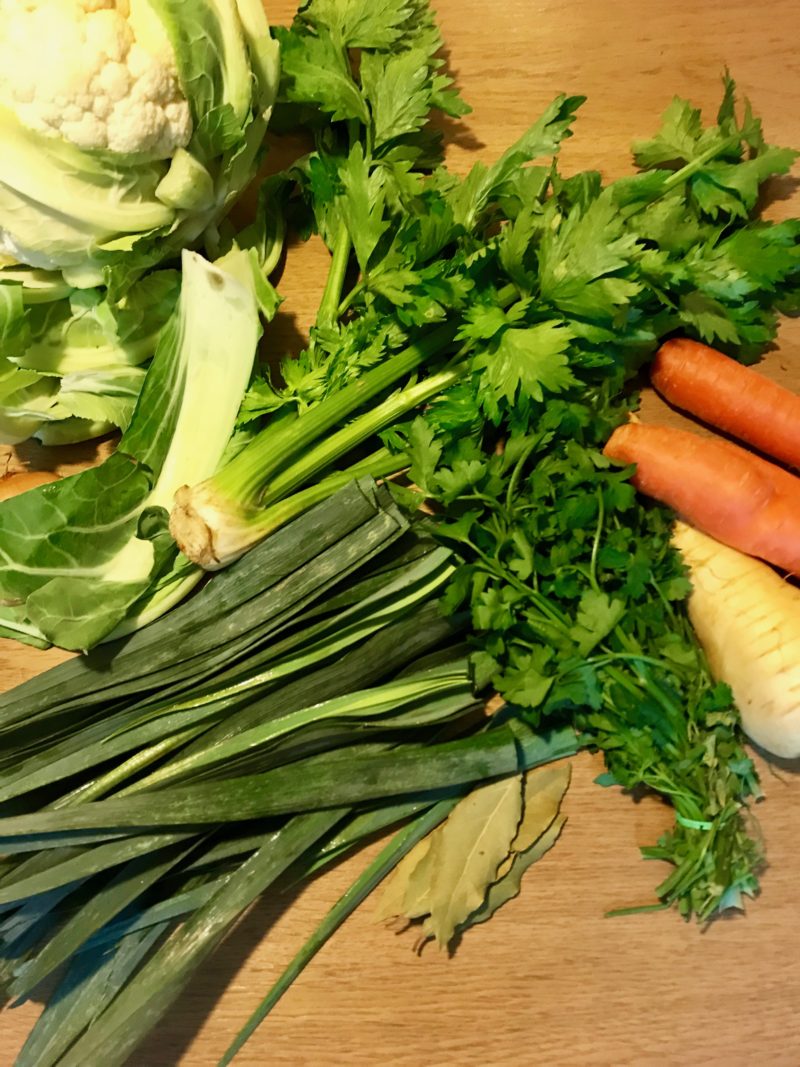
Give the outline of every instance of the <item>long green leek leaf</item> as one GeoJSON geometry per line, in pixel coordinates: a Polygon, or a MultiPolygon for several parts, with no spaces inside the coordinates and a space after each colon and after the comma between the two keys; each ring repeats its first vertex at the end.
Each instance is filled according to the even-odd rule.
{"type": "Polygon", "coordinates": [[[163,923],[125,936],[112,952],[79,955],[74,958],[60,984],[49,999],[42,1015],[31,1032],[17,1059],[15,1067],[55,1067],[70,1046],[116,996],[167,930],[167,924],[163,923]]]}
{"type": "Polygon", "coordinates": [[[373,684],[404,667],[435,646],[449,642],[459,633],[459,622],[444,617],[438,600],[424,605],[412,614],[388,625],[334,662],[293,680],[279,690],[251,702],[228,716],[198,741],[186,747],[187,754],[257,725],[267,717],[275,716],[373,684]]]}
{"type": "Polygon", "coordinates": [[[23,965],[9,991],[14,997],[24,997],[55,969],[70,958],[91,935],[100,929],[131,902],[140,896],[189,853],[196,843],[178,842],[132,860],[106,885],[91,897],[76,914],[71,917],[46,944],[36,957],[23,965]]]}
{"type": "Polygon", "coordinates": [[[437,549],[410,571],[353,607],[270,646],[266,657],[268,664],[263,671],[253,671],[252,664],[254,657],[248,658],[246,672],[240,664],[231,671],[238,677],[226,684],[222,678],[216,677],[208,692],[149,709],[139,722],[162,714],[202,708],[263,689],[339,655],[346,649],[412,609],[415,605],[433,595],[447,582],[453,571],[449,552],[437,549]]]}
{"type": "MultiPolygon", "coordinates": [[[[156,793],[108,800],[59,811],[50,811],[0,820],[0,851],[4,840],[18,834],[47,833],[90,828],[146,828],[205,825],[358,804],[371,800],[420,793],[435,796],[436,791],[517,771],[519,744],[527,767],[575,753],[577,746],[574,730],[566,728],[541,736],[531,735],[522,742],[509,725],[473,737],[423,748],[408,748],[368,757],[342,755],[334,760],[327,753],[258,775],[163,790],[156,793]]],[[[57,878],[42,886],[47,889],[58,883],[57,878]]],[[[8,899],[4,888],[0,900],[8,899]]],[[[99,846],[98,851],[115,846],[99,846]]]]}
{"type": "MultiPolygon", "coordinates": [[[[159,716],[149,722],[150,712],[125,711],[80,731],[36,756],[22,760],[16,772],[4,775],[4,783],[0,788],[0,800],[17,797],[102,764],[133,751],[134,756],[65,798],[63,803],[70,804],[96,798],[164,754],[173,738],[183,744],[193,728],[201,733],[218,720],[223,737],[244,729],[270,718],[284,715],[308,705],[309,700],[320,701],[374,682],[384,674],[453,632],[451,624],[441,615],[434,601],[394,624],[386,625],[372,637],[355,645],[352,653],[312,671],[308,663],[296,662],[295,678],[278,693],[266,698],[246,692],[238,698],[222,698],[204,707],[205,697],[192,701],[175,701],[159,709],[159,716]]],[[[212,731],[198,748],[206,748],[219,734],[212,731]]],[[[236,674],[246,673],[246,661],[242,662],[236,674]]],[[[15,846],[16,851],[23,849],[22,841],[15,846]]],[[[323,645],[319,654],[325,658],[323,645]]]]}
{"type": "Polygon", "coordinates": [[[341,925],[416,844],[447,817],[459,799],[455,796],[441,801],[419,816],[391,840],[332,908],[312,935],[289,964],[267,995],[250,1017],[219,1062],[219,1067],[227,1067],[273,1008],[317,953],[341,925]]]}
{"type": "Polygon", "coordinates": [[[227,882],[229,876],[227,872],[218,878],[153,905],[130,917],[108,925],[86,941],[78,950],[79,953],[96,951],[100,947],[118,942],[122,937],[190,914],[206,904],[227,882]]]}
{"type": "Polygon", "coordinates": [[[21,835],[5,841],[2,846],[3,854],[10,857],[28,853],[39,853],[44,846],[50,849],[65,847],[84,847],[120,838],[126,836],[124,832],[115,832],[107,830],[80,830],[78,831],[67,831],[60,834],[47,835],[45,844],[42,837],[37,835],[21,835]]]}
{"type": "MultiPolygon", "coordinates": [[[[430,802],[410,801],[405,803],[383,805],[373,810],[361,813],[347,820],[340,831],[311,854],[310,862],[298,869],[298,880],[317,872],[355,848],[371,837],[414,816],[431,807],[430,802]]],[[[227,878],[227,874],[182,892],[127,917],[110,924],[86,941],[79,951],[94,951],[97,947],[112,943],[133,932],[190,914],[206,903],[217,891],[227,878]]],[[[228,857],[255,851],[265,837],[263,833],[236,840],[221,842],[200,859],[186,868],[187,873],[197,868],[211,867],[228,857]]]]}
{"type": "Polygon", "coordinates": [[[348,720],[362,722],[374,716],[379,718],[398,714],[400,708],[441,693],[460,696],[457,706],[470,701],[471,694],[467,663],[459,669],[428,673],[423,677],[383,687],[376,694],[370,689],[348,694],[279,716],[184,758],[175,760],[125,791],[128,796],[190,775],[210,764],[224,763],[244,753],[251,755],[257,750],[309,725],[331,720],[348,720]]]}
{"type": "MultiPolygon", "coordinates": [[[[72,859],[81,855],[84,850],[79,846],[58,844],[51,850],[47,852],[40,851],[34,854],[21,859],[11,856],[3,863],[0,875],[0,886],[5,887],[13,882],[17,882],[24,878],[29,878],[46,871],[55,865],[72,859]]],[[[0,911],[16,907],[16,902],[5,905],[0,905],[0,911]]]]}
{"type": "Polygon", "coordinates": [[[171,935],[97,1019],[92,1027],[63,1057],[60,1067],[85,1067],[89,1063],[112,1067],[123,1064],[140,1042],[174,1002],[196,968],[214,949],[239,915],[296,860],[320,838],[329,832],[347,812],[339,809],[298,816],[277,832],[228,879],[211,900],[171,935]]]}
{"type": "MultiPolygon", "coordinates": [[[[139,692],[150,692],[161,684],[176,686],[196,685],[203,677],[211,676],[219,665],[278,632],[307,606],[394,541],[407,527],[397,511],[384,509],[374,512],[371,518],[329,548],[317,554],[303,567],[250,599],[215,628],[206,618],[199,627],[193,615],[191,627],[177,626],[160,648],[148,650],[147,656],[137,657],[135,678],[125,677],[116,685],[109,686],[105,694],[106,699],[113,699],[139,692]]],[[[98,665],[83,681],[89,691],[80,698],[78,705],[81,711],[94,702],[91,693],[92,676],[96,681],[98,665]]],[[[29,718],[29,710],[16,704],[13,721],[29,718]]],[[[117,657],[125,667],[125,646],[117,657]]],[[[0,725],[11,717],[0,714],[0,725]]],[[[118,660],[112,659],[112,671],[118,660]]]]}
{"type": "Polygon", "coordinates": [[[423,800],[410,800],[405,802],[384,804],[373,809],[356,814],[346,821],[338,833],[323,845],[317,852],[308,868],[302,872],[302,877],[319,872],[330,863],[335,862],[364,841],[431,808],[431,802],[423,800]]]}
{"type": "Polygon", "coordinates": [[[42,925],[48,922],[65,897],[74,891],[74,884],[68,884],[29,899],[6,918],[0,927],[0,940],[4,957],[16,959],[22,956],[40,940],[42,925]]]}
{"type": "Polygon", "coordinates": [[[194,835],[185,833],[139,836],[124,840],[101,844],[61,863],[49,867],[38,874],[3,884],[0,888],[0,903],[24,900],[28,897],[87,877],[92,874],[118,866],[136,857],[164,847],[189,840],[194,835]]]}

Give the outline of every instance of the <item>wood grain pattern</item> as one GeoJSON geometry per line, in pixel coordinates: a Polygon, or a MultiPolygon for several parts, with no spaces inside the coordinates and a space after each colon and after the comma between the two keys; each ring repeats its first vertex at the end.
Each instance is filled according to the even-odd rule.
{"type": "MultiPolygon", "coordinates": [[[[800,783],[792,770],[761,767],[766,799],[756,810],[769,857],[761,896],[740,916],[716,922],[705,933],[668,912],[612,919],[603,916],[610,908],[649,901],[662,869],[639,860],[638,846],[652,842],[669,823],[669,812],[656,801],[638,802],[592,784],[601,764],[586,755],[578,758],[566,807],[569,821],[558,846],[526,878],[521,895],[489,923],[469,933],[451,960],[431,947],[416,957],[410,936],[393,936],[373,924],[368,903],[327,946],[236,1061],[243,1067],[270,1064],[280,1067],[533,1067],[681,1067],[686,1064],[794,1067],[800,1062],[796,993],[800,978],[800,928],[796,898],[800,867],[795,848],[800,816],[800,783]]],[[[563,150],[567,168],[599,167],[609,178],[627,172],[629,141],[650,134],[672,94],[686,95],[703,108],[716,108],[725,64],[764,119],[768,141],[800,146],[800,6],[796,1],[690,0],[509,0],[501,5],[468,0],[437,0],[451,66],[474,110],[463,129],[450,129],[452,167],[463,171],[475,156],[491,158],[513,140],[558,90],[588,94],[575,137],[563,150]]],[[[210,1067],[309,930],[364,864],[368,849],[289,899],[266,899],[251,912],[133,1063],[137,1067],[210,1067]]],[[[281,288],[287,299],[267,341],[275,352],[296,348],[320,296],[326,253],[316,245],[292,251],[281,288]]],[[[60,660],[62,652],[37,653],[0,642],[0,688],[60,660]]],[[[766,371],[800,389],[800,322],[785,324],[766,371]]],[[[0,1014],[0,1067],[9,1067],[39,1009],[34,1003],[0,1014]]],[[[800,195],[789,181],[780,183],[768,211],[773,218],[800,213],[800,195]]],[[[290,0],[268,4],[273,22],[286,22],[293,12],[290,0]]],[[[43,467],[54,462],[46,450],[29,450],[26,458],[43,467]]],[[[87,453],[59,453],[59,463],[84,463],[87,453]]]]}

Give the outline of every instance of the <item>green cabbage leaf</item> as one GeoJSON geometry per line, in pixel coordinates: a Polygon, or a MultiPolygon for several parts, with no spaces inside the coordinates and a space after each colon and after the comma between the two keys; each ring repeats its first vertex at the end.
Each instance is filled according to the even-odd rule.
{"type": "MultiPolygon", "coordinates": [[[[177,488],[211,475],[218,465],[233,432],[241,402],[251,376],[260,330],[253,261],[248,252],[233,250],[220,265],[212,265],[195,252],[182,253],[183,282],[178,307],[161,332],[156,354],[146,373],[132,419],[115,452],[98,466],[0,503],[0,634],[39,645],[56,644],[71,650],[87,650],[113,631],[152,589],[177,574],[184,590],[199,579],[199,570],[177,560],[178,552],[168,532],[168,511],[177,488]]],[[[91,407],[91,374],[85,374],[76,389],[70,375],[61,380],[79,418],[103,413],[102,402],[96,410],[91,407]]],[[[95,383],[103,396],[108,384],[98,375],[95,383]]],[[[35,373],[18,367],[12,374],[35,373]]]]}

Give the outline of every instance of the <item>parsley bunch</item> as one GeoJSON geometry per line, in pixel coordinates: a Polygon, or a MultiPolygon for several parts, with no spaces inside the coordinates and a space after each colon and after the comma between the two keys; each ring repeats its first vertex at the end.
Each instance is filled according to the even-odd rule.
{"type": "Polygon", "coordinates": [[[656,135],[633,148],[639,171],[608,185],[592,170],[565,178],[558,166],[559,144],[568,136],[583,98],[561,95],[494,164],[478,163],[461,179],[441,165],[441,138],[429,118],[437,109],[455,117],[466,112],[437,56],[441,41],[423,0],[311,1],[279,36],[283,53],[282,120],[306,125],[314,148],[269,185],[302,234],[319,233],[332,253],[328,281],[307,350],[252,386],[241,416],[255,439],[195,495],[196,513],[204,523],[224,521],[233,556],[356,473],[382,476],[407,468],[416,494],[434,505],[433,528],[460,561],[446,599],[450,609],[471,614],[476,676],[535,726],[567,721],[605,755],[611,779],[628,789],[644,787],[666,796],[676,810],[676,828],[648,853],[672,862],[675,872],[657,889],[661,903],[704,918],[756,891],[760,852],[746,825],[746,805],[759,788],[726,689],[713,685],[682,604],[689,588],[680,560],[669,544],[671,515],[637,500],[625,472],[602,456],[604,441],[637,404],[637,377],[663,338],[677,331],[717,344],[743,360],[753,361],[775,335],[778,311],[800,304],[800,221],[772,224],[752,219],[762,182],[790,168],[796,153],[768,145],[748,104],[737,114],[734,82],[726,75],[722,105],[710,126],[687,101],[673,100],[656,135]]]}
{"type": "Polygon", "coordinates": [[[637,402],[636,375],[663,337],[676,329],[713,342],[751,360],[775,334],[778,305],[796,305],[800,272],[797,220],[776,225],[749,222],[761,179],[790,165],[795,153],[766,146],[748,107],[741,128],[735,124],[732,82],[727,78],[717,126],[704,129],[689,104],[673,101],[658,136],[635,150],[640,163],[672,162],[603,188],[598,175],[586,172],[564,181],[553,167],[546,190],[532,202],[498,201],[490,218],[502,227],[480,249],[484,262],[491,261],[494,292],[483,288],[463,316],[458,336],[479,346],[467,375],[400,432],[413,479],[427,498],[438,502],[437,531],[463,561],[449,592],[450,608],[471,610],[477,673],[536,726],[567,718],[606,756],[610,783],[652,789],[669,799],[676,811],[676,827],[645,855],[667,859],[676,869],[657,890],[662,902],[703,919],[756,891],[760,849],[747,830],[745,804],[759,790],[752,762],[745,753],[728,689],[713,684],[682,605],[689,588],[680,559],[670,547],[671,514],[637,499],[627,477],[601,454],[604,442],[637,402]],[[498,300],[504,279],[516,285],[517,297],[510,306],[498,300]]]}

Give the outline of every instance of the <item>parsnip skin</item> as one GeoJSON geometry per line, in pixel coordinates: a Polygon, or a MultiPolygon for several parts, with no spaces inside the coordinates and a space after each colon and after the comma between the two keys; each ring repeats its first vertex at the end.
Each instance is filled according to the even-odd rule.
{"type": "Polygon", "coordinates": [[[693,587],[688,604],[690,619],[708,660],[713,677],[730,685],[746,734],[763,749],[782,758],[800,757],[800,589],[783,580],[769,565],[741,553],[684,524],[676,523],[673,540],[688,566],[693,587]]]}

